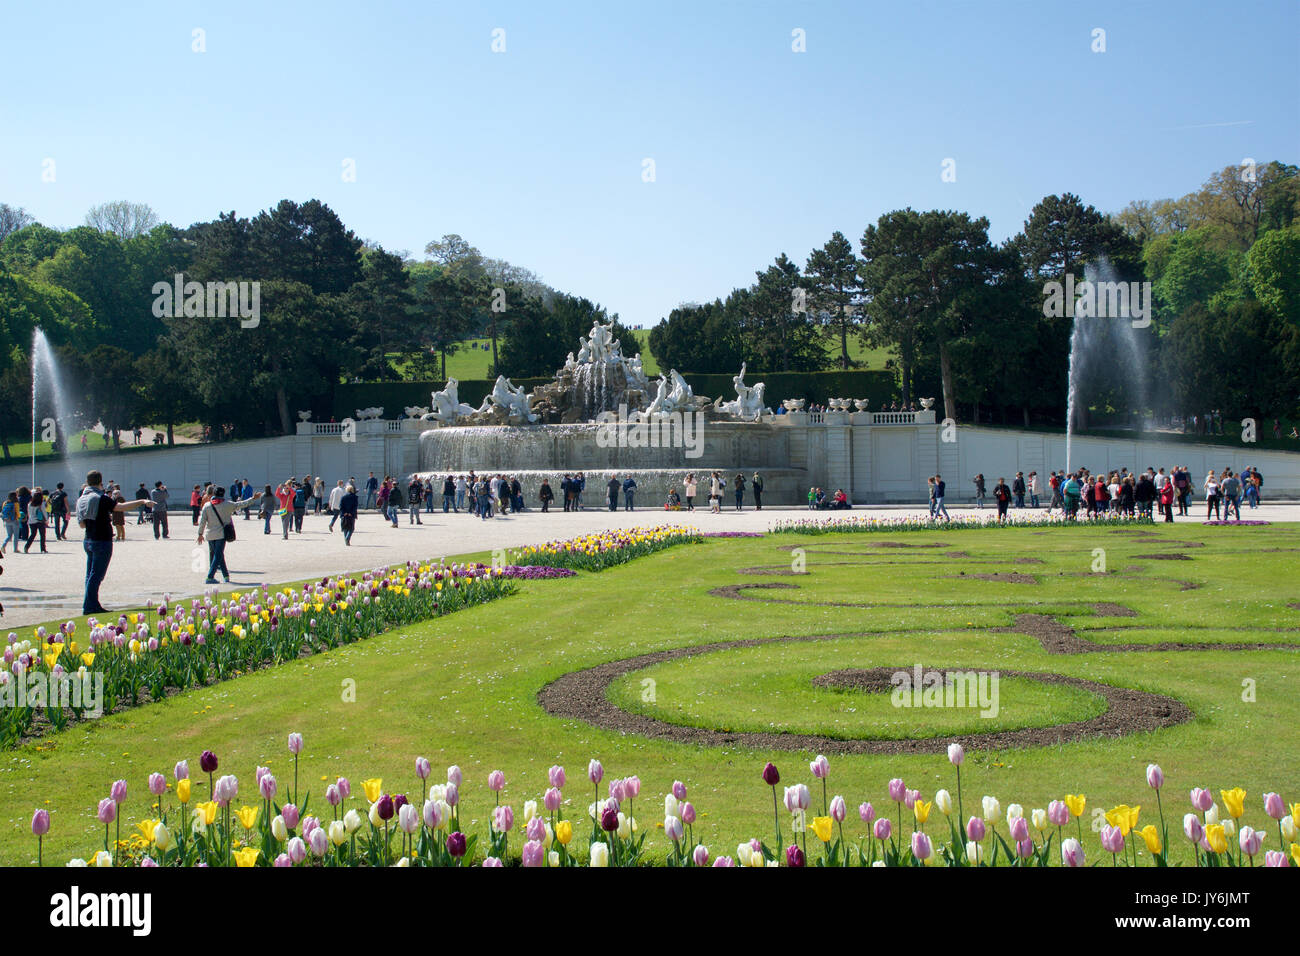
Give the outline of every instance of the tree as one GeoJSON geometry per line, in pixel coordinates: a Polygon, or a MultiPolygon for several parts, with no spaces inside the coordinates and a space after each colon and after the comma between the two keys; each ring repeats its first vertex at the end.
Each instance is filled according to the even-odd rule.
{"type": "Polygon", "coordinates": [[[756,273],[758,283],[736,302],[741,312],[740,326],[744,353],[747,359],[763,371],[808,371],[823,368],[827,356],[818,339],[818,330],[806,311],[796,311],[806,296],[803,277],[798,266],[783,253],[766,270],[756,273]]]}
{"type": "Polygon", "coordinates": [[[12,207],[4,203],[0,203],[0,241],[35,221],[24,209],[12,207]]]}
{"type": "Polygon", "coordinates": [[[355,324],[354,344],[361,363],[354,373],[364,378],[390,379],[394,373],[388,356],[394,352],[401,356],[410,356],[424,351],[418,335],[419,323],[412,310],[414,299],[411,289],[411,278],[401,258],[380,248],[367,251],[362,260],[362,277],[347,293],[355,324]]]}
{"type": "Polygon", "coordinates": [[[612,319],[614,337],[619,339],[624,351],[635,341],[630,331],[618,323],[617,315],[610,317],[603,307],[585,298],[557,293],[548,307],[541,299],[525,296],[520,292],[511,308],[515,311],[502,348],[502,369],[514,377],[549,376],[564,364],[567,354],[578,350],[579,341],[587,336],[594,323],[608,324],[612,319]]]}
{"type": "Polygon", "coordinates": [[[725,302],[719,299],[711,303],[682,305],[672,310],[665,320],[650,329],[648,344],[661,369],[675,368],[684,372],[707,373],[733,373],[745,359],[741,329],[743,304],[748,294],[745,290],[733,290],[725,302]]]}
{"type": "Polygon", "coordinates": [[[1245,297],[1248,293],[1245,282],[1245,255],[1235,248],[1224,247],[1210,226],[1201,226],[1150,244],[1144,252],[1150,252],[1147,275],[1152,281],[1152,291],[1164,316],[1180,315],[1197,302],[1210,306],[1217,298],[1223,303],[1245,297]]]}
{"type": "Polygon", "coordinates": [[[441,267],[428,263],[412,266],[413,298],[412,314],[419,330],[419,341],[428,347],[430,353],[439,356],[441,361],[439,378],[446,380],[446,357],[456,352],[465,338],[474,330],[479,319],[472,301],[473,283],[441,267]]]}
{"type": "Polygon", "coordinates": [[[850,331],[858,324],[857,301],[860,294],[858,279],[859,264],[851,243],[837,230],[822,248],[814,250],[808,258],[804,272],[810,286],[810,298],[815,314],[821,316],[831,335],[838,340],[841,368],[848,369],[851,365],[847,348],[850,331]]]}
{"type": "Polygon", "coordinates": [[[1255,296],[1276,315],[1295,325],[1300,325],[1300,223],[1287,228],[1267,232],[1253,245],[1248,254],[1250,281],[1255,296]]]}
{"type": "Polygon", "coordinates": [[[116,346],[104,344],[97,346],[88,353],[79,371],[86,390],[87,406],[91,416],[103,425],[106,435],[112,435],[115,450],[120,448],[120,431],[135,424],[140,406],[138,392],[132,387],[135,371],[135,359],[130,352],[116,346]]]}
{"type": "Polygon", "coordinates": [[[203,415],[203,408],[196,395],[192,373],[184,364],[175,345],[170,340],[162,340],[156,348],[136,359],[134,377],[139,393],[138,417],[141,422],[165,425],[168,446],[174,446],[174,426],[182,422],[194,420],[203,415]]]}
{"type": "Polygon", "coordinates": [[[1135,270],[1138,251],[1136,242],[1115,222],[1106,218],[1090,205],[1085,206],[1077,196],[1067,193],[1061,196],[1052,195],[1044,198],[1034,207],[1014,243],[1030,276],[1042,280],[1064,281],[1066,274],[1073,274],[1081,281],[1083,265],[1104,256],[1121,271],[1135,270]]]}
{"type": "Polygon", "coordinates": [[[85,225],[103,232],[112,234],[123,240],[127,240],[146,234],[159,224],[159,218],[148,204],[120,200],[101,204],[92,207],[88,212],[85,219],[85,225]]]}

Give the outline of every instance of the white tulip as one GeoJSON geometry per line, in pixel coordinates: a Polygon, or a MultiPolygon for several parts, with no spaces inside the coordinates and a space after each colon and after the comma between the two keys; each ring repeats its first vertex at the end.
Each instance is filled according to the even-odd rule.
{"type": "Polygon", "coordinates": [[[670,793],[665,796],[665,817],[676,817],[680,818],[681,812],[679,802],[673,794],[670,793]]]}
{"type": "Polygon", "coordinates": [[[985,855],[982,844],[971,841],[967,841],[966,846],[966,856],[968,861],[973,865],[984,862],[985,855]]]}
{"type": "Polygon", "coordinates": [[[941,789],[935,794],[934,801],[935,806],[946,816],[951,814],[953,807],[951,795],[946,789],[941,789]]]}
{"type": "Polygon", "coordinates": [[[355,833],[360,827],[362,823],[362,816],[354,809],[350,809],[345,815],[343,821],[345,829],[349,835],[355,833]]]}
{"type": "Polygon", "coordinates": [[[1218,823],[1220,818],[1217,804],[1213,804],[1206,813],[1205,818],[1205,822],[1206,826],[1218,823]]]}
{"type": "Polygon", "coordinates": [[[164,823],[160,822],[155,826],[153,835],[155,844],[159,850],[164,852],[170,848],[172,844],[172,837],[168,829],[164,823]]]}
{"type": "Polygon", "coordinates": [[[100,850],[96,855],[94,859],[94,866],[100,868],[107,868],[112,867],[113,863],[111,855],[105,850],[100,850]]]}
{"type": "Polygon", "coordinates": [[[998,800],[994,797],[985,795],[982,800],[983,818],[986,823],[995,823],[1001,817],[1001,806],[998,800]]]}
{"type": "Polygon", "coordinates": [[[547,862],[547,866],[552,868],[560,866],[560,855],[558,851],[553,850],[548,852],[547,862]]]}
{"type": "Polygon", "coordinates": [[[1009,827],[1013,824],[1015,820],[1023,817],[1023,806],[1013,803],[1007,806],[1006,820],[1009,827]]]}
{"type": "Polygon", "coordinates": [[[536,800],[529,800],[524,803],[523,810],[524,820],[525,824],[538,814],[538,805],[536,800]]]}
{"type": "Polygon", "coordinates": [[[591,843],[590,852],[590,866],[600,868],[607,867],[609,863],[609,849],[606,843],[601,842],[591,843]]]}
{"type": "Polygon", "coordinates": [[[68,862],[67,867],[73,867],[84,868],[88,865],[85,860],[80,858],[74,858],[68,862]]]}
{"type": "Polygon", "coordinates": [[[1045,810],[1041,808],[1037,808],[1032,811],[1031,817],[1031,821],[1034,827],[1041,832],[1046,831],[1049,825],[1049,821],[1045,810]]]}
{"type": "Polygon", "coordinates": [[[347,842],[348,836],[346,827],[343,821],[336,820],[329,823],[328,835],[331,843],[336,846],[340,846],[347,842]]]}
{"type": "Polygon", "coordinates": [[[282,815],[277,815],[272,822],[271,828],[274,838],[278,841],[283,842],[287,840],[288,836],[288,830],[282,815]]]}

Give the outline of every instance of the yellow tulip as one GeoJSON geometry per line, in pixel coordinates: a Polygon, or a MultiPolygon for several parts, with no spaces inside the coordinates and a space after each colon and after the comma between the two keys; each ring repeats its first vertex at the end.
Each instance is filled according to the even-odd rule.
{"type": "Polygon", "coordinates": [[[363,791],[368,802],[373,804],[379,799],[382,794],[382,778],[370,778],[362,782],[363,791]]]}
{"type": "Polygon", "coordinates": [[[1105,818],[1111,826],[1119,827],[1123,836],[1127,838],[1130,832],[1136,825],[1138,818],[1140,806],[1129,807],[1128,805],[1120,805],[1105,813],[1105,818]]]}
{"type": "Polygon", "coordinates": [[[1154,855],[1158,855],[1162,848],[1160,835],[1154,825],[1149,824],[1138,831],[1145,843],[1149,852],[1154,855]]]}
{"type": "Polygon", "coordinates": [[[250,847],[246,847],[232,852],[238,868],[248,868],[254,866],[260,851],[258,848],[250,847]]]}
{"type": "Polygon", "coordinates": [[[92,652],[86,652],[81,655],[81,659],[84,665],[88,667],[94,664],[95,654],[92,652]]]}
{"type": "Polygon", "coordinates": [[[914,814],[917,822],[923,825],[927,820],[933,803],[928,803],[918,798],[914,804],[914,814]]]}
{"type": "Polygon", "coordinates": [[[1071,814],[1075,817],[1081,817],[1085,811],[1086,805],[1086,795],[1080,794],[1076,795],[1072,794],[1066,794],[1064,800],[1071,814]]]}
{"type": "Polygon", "coordinates": [[[188,803],[191,795],[191,782],[189,778],[185,778],[177,782],[176,787],[176,792],[180,803],[184,804],[188,803]]]}
{"type": "Polygon", "coordinates": [[[1225,853],[1228,847],[1226,834],[1223,825],[1219,824],[1211,824],[1205,828],[1205,839],[1212,852],[1217,853],[1225,853]]]}
{"type": "MultiPolygon", "coordinates": [[[[823,842],[827,842],[831,839],[832,831],[832,818],[823,816],[814,818],[812,824],[813,833],[823,842]]],[[[920,802],[918,799],[917,804],[919,807],[920,802]]]]}
{"type": "Polygon", "coordinates": [[[557,824],[555,832],[556,838],[562,846],[567,846],[572,838],[572,824],[566,820],[562,820],[557,824]]]}
{"type": "Polygon", "coordinates": [[[138,824],[137,828],[140,832],[146,841],[152,843],[154,839],[154,834],[155,828],[160,821],[147,819],[138,824]]]}
{"type": "Polygon", "coordinates": [[[1300,866],[1300,844],[1290,844],[1290,854],[1297,866],[1300,866]]]}
{"type": "Polygon", "coordinates": [[[1300,802],[1292,804],[1290,808],[1291,817],[1296,826],[1300,827],[1300,802]]]}
{"type": "Polygon", "coordinates": [[[242,806],[236,813],[236,817],[247,830],[252,830],[256,823],[260,809],[259,807],[242,806]]]}
{"type": "Polygon", "coordinates": [[[1234,819],[1238,819],[1244,814],[1244,801],[1247,794],[1244,789],[1238,787],[1231,790],[1225,790],[1221,791],[1221,796],[1224,804],[1230,815],[1234,819]]]}
{"type": "Polygon", "coordinates": [[[216,818],[218,806],[215,801],[209,801],[205,803],[201,803],[196,806],[196,810],[202,814],[202,818],[205,824],[209,825],[213,824],[216,818]]]}

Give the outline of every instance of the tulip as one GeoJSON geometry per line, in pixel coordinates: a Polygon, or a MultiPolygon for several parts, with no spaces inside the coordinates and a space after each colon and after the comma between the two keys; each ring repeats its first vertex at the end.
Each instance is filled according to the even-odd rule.
{"type": "Polygon", "coordinates": [[[1214,802],[1213,797],[1208,790],[1201,788],[1193,788],[1190,793],[1191,803],[1197,810],[1203,813],[1207,812],[1213,806],[1214,802]]]}
{"type": "Polygon", "coordinates": [[[493,814],[493,823],[496,830],[500,833],[507,833],[513,828],[514,822],[514,814],[513,810],[509,805],[495,807],[493,814]]]}
{"type": "Polygon", "coordinates": [[[1067,867],[1082,867],[1086,861],[1084,851],[1079,841],[1073,838],[1067,838],[1061,842],[1061,852],[1063,865],[1067,867]]]}
{"type": "Polygon", "coordinates": [[[1009,826],[1010,834],[1011,838],[1017,842],[1023,841],[1029,839],[1029,825],[1023,816],[1011,818],[1009,826]]]}
{"type": "Polygon", "coordinates": [[[431,766],[427,758],[421,756],[416,758],[415,763],[415,770],[417,777],[421,780],[426,780],[429,776],[431,772],[431,766]]]}
{"type": "Polygon", "coordinates": [[[802,784],[797,784],[793,786],[785,788],[784,802],[788,811],[793,814],[801,810],[806,810],[810,802],[810,794],[808,788],[802,784]]]}
{"type": "Polygon", "coordinates": [[[933,803],[945,816],[950,816],[953,809],[952,799],[950,793],[945,789],[940,789],[935,795],[933,803]]]}
{"type": "Polygon", "coordinates": [[[1280,795],[1274,792],[1264,794],[1264,806],[1266,814],[1271,818],[1279,822],[1287,811],[1280,795]]]}
{"type": "Polygon", "coordinates": [[[641,782],[637,776],[633,775],[628,777],[623,780],[626,797],[630,800],[635,799],[639,794],[641,787],[641,782]]]}
{"type": "Polygon", "coordinates": [[[994,797],[985,795],[982,799],[983,818],[986,823],[996,823],[999,819],[1001,815],[1001,806],[999,801],[994,797]]]}
{"type": "Polygon", "coordinates": [[[488,776],[488,786],[491,791],[498,793],[505,787],[505,778],[504,773],[500,770],[494,770],[488,776]]]}
{"type": "Polygon", "coordinates": [[[917,831],[912,834],[911,847],[913,855],[920,861],[924,861],[930,857],[932,850],[932,845],[929,837],[923,831],[917,831]]]}
{"type": "Polygon", "coordinates": [[[665,835],[674,842],[679,841],[684,837],[684,826],[681,820],[675,816],[670,815],[665,817],[664,822],[665,835]]]}
{"type": "Polygon", "coordinates": [[[108,868],[113,866],[113,861],[111,855],[106,851],[102,850],[97,852],[94,858],[94,866],[98,868],[108,868]]]}
{"type": "Polygon", "coordinates": [[[558,789],[553,787],[548,789],[544,795],[543,804],[548,812],[555,813],[559,808],[562,801],[562,792],[558,789]]]}
{"type": "Polygon", "coordinates": [[[277,788],[277,784],[273,775],[268,773],[263,776],[259,782],[259,790],[263,798],[267,800],[272,800],[276,794],[277,788]]]}
{"type": "Polygon", "coordinates": [[[366,801],[373,804],[378,800],[382,791],[382,778],[370,778],[361,782],[366,801]]]}
{"type": "Polygon", "coordinates": [[[552,787],[558,789],[562,789],[566,781],[566,775],[563,766],[553,765],[548,772],[548,777],[552,787]]]}
{"type": "Polygon", "coordinates": [[[97,817],[100,822],[106,825],[114,821],[117,815],[117,803],[110,797],[106,797],[99,802],[97,812],[97,817]]]}
{"type": "Polygon", "coordinates": [[[1031,813],[1030,819],[1035,829],[1041,833],[1045,831],[1049,825],[1049,819],[1046,811],[1040,808],[1035,808],[1031,813]]]}
{"type": "Polygon", "coordinates": [[[810,764],[810,769],[813,775],[817,779],[825,779],[829,772],[829,763],[827,758],[823,755],[818,755],[810,764]]]}
{"type": "Polygon", "coordinates": [[[1153,855],[1159,855],[1162,848],[1161,838],[1158,830],[1153,824],[1149,824],[1137,831],[1142,838],[1149,852],[1153,855]]]}
{"type": "Polygon", "coordinates": [[[543,844],[541,842],[530,840],[524,844],[522,852],[522,865],[525,867],[542,867],[545,863],[545,852],[543,844]]]}
{"type": "Polygon", "coordinates": [[[420,812],[411,804],[407,803],[402,805],[398,813],[398,825],[401,830],[408,834],[412,834],[419,828],[420,822],[420,812]]]}
{"type": "Polygon", "coordinates": [[[979,865],[983,863],[985,859],[985,852],[981,844],[969,839],[965,845],[965,855],[968,862],[972,865],[979,865]]]}
{"type": "Polygon", "coordinates": [[[913,805],[914,816],[918,824],[923,826],[928,819],[929,814],[933,804],[917,799],[913,805]]]}
{"type": "Polygon", "coordinates": [[[375,811],[377,816],[384,821],[390,820],[394,815],[394,805],[391,796],[384,793],[375,804],[375,811]]]}
{"type": "Polygon", "coordinates": [[[1122,804],[1105,813],[1105,818],[1111,825],[1119,828],[1123,836],[1127,837],[1130,831],[1136,827],[1139,814],[1140,806],[1131,807],[1122,804]]]}
{"type": "Polygon", "coordinates": [[[127,781],[120,779],[111,784],[110,795],[115,803],[120,804],[125,801],[127,794],[127,781]]]}
{"type": "Polygon", "coordinates": [[[160,822],[153,828],[153,841],[158,850],[165,853],[172,845],[172,835],[164,823],[160,822]]]}
{"type": "Polygon", "coordinates": [[[1114,855],[1122,851],[1124,846],[1124,834],[1120,827],[1106,824],[1101,827],[1101,843],[1104,849],[1114,855]]]}
{"type": "Polygon", "coordinates": [[[286,868],[291,867],[292,863],[287,853],[280,853],[275,859],[272,864],[273,868],[286,868]]]}
{"type": "Polygon", "coordinates": [[[1212,804],[1205,813],[1205,822],[1207,825],[1220,823],[1220,815],[1217,805],[1212,804]]]}
{"type": "Polygon", "coordinates": [[[308,838],[308,844],[313,854],[319,858],[323,857],[327,851],[329,844],[327,832],[322,828],[318,827],[313,830],[308,838]]]}
{"type": "Polygon", "coordinates": [[[274,816],[271,825],[272,836],[279,842],[285,842],[288,838],[288,828],[282,814],[274,816]]]}
{"type": "Polygon", "coordinates": [[[680,805],[680,818],[685,824],[690,825],[695,823],[697,815],[695,808],[690,802],[686,802],[680,805]]]}
{"type": "Polygon", "coordinates": [[[731,858],[726,856],[722,856],[715,859],[713,865],[714,868],[735,868],[735,861],[731,858]]]}
{"type": "Polygon", "coordinates": [[[281,814],[285,821],[286,826],[291,830],[297,828],[300,820],[300,810],[293,804],[284,804],[281,809],[281,814]]]}
{"type": "Polygon", "coordinates": [[[792,845],[786,848],[786,858],[787,866],[794,868],[801,868],[805,866],[805,856],[802,850],[796,845],[792,845]]]}
{"type": "Polygon", "coordinates": [[[1146,771],[1146,778],[1148,785],[1153,789],[1158,790],[1164,785],[1164,775],[1162,769],[1155,763],[1147,765],[1146,771]]]}
{"type": "Polygon", "coordinates": [[[978,843],[982,841],[986,834],[986,825],[984,820],[979,817],[972,816],[967,823],[966,832],[970,839],[978,843]]]}
{"type": "Polygon", "coordinates": [[[609,850],[608,845],[602,842],[596,842],[591,844],[590,849],[590,865],[594,868],[603,868],[608,866],[609,862],[609,850]]]}
{"type": "Polygon", "coordinates": [[[297,756],[301,753],[303,746],[303,739],[301,734],[297,733],[290,733],[288,737],[288,747],[289,751],[292,755],[297,756]]]}
{"type": "Polygon", "coordinates": [[[597,785],[601,782],[604,773],[603,768],[599,760],[593,759],[589,761],[588,772],[588,776],[593,785],[597,785]]]}
{"type": "Polygon", "coordinates": [[[530,821],[538,815],[537,801],[529,800],[524,802],[523,813],[525,822],[530,821]]]}
{"type": "Polygon", "coordinates": [[[1274,851],[1270,850],[1265,853],[1265,867],[1275,867],[1284,868],[1288,867],[1286,855],[1281,851],[1274,851]]]}
{"type": "Polygon", "coordinates": [[[1226,831],[1223,825],[1215,823],[1206,826],[1204,836],[1205,842],[1209,850],[1218,854],[1226,853],[1228,848],[1226,831]]]}
{"type": "Polygon", "coordinates": [[[1244,813],[1244,802],[1246,795],[1246,791],[1238,787],[1231,790],[1222,790],[1221,795],[1225,807],[1234,820],[1239,819],[1244,813]]]}
{"type": "Polygon", "coordinates": [[[618,829],[619,821],[619,815],[614,806],[607,806],[601,813],[600,821],[601,829],[607,832],[612,832],[618,829]]]}
{"type": "Polygon", "coordinates": [[[708,865],[709,855],[708,848],[702,845],[696,845],[692,853],[692,860],[695,866],[700,867],[704,867],[708,865]]]}
{"type": "Polygon", "coordinates": [[[340,794],[343,800],[347,800],[351,794],[351,788],[350,783],[346,777],[339,777],[336,782],[340,794]]]}
{"type": "Polygon", "coordinates": [[[447,780],[449,784],[453,784],[458,788],[462,783],[462,772],[458,765],[451,765],[447,771],[447,780]]]}
{"type": "Polygon", "coordinates": [[[830,803],[830,814],[836,823],[843,823],[847,815],[847,809],[846,804],[842,796],[837,795],[833,797],[830,803]]]}
{"type": "Polygon", "coordinates": [[[875,811],[873,805],[869,802],[865,802],[859,805],[859,815],[862,822],[870,825],[875,818],[875,811]]]}
{"type": "Polygon", "coordinates": [[[948,758],[953,765],[958,767],[962,765],[964,761],[964,750],[961,744],[957,743],[949,744],[948,751],[948,758]]]}
{"type": "Polygon", "coordinates": [[[1188,840],[1195,844],[1199,844],[1206,833],[1199,817],[1194,813],[1188,813],[1184,816],[1183,825],[1184,833],[1188,840]]]}
{"type": "Polygon", "coordinates": [[[687,789],[685,784],[680,781],[674,781],[671,788],[672,795],[679,801],[685,801],[687,794],[687,789]]]}
{"type": "Polygon", "coordinates": [[[829,817],[814,817],[811,828],[816,836],[824,843],[830,840],[832,833],[832,819],[829,817]]]}
{"type": "Polygon", "coordinates": [[[503,868],[504,864],[499,858],[493,857],[486,857],[482,864],[482,868],[503,868]]]}
{"type": "Polygon", "coordinates": [[[218,760],[215,754],[205,749],[200,756],[200,766],[202,771],[206,773],[211,774],[215,772],[218,766],[218,760]]]}
{"type": "Polygon", "coordinates": [[[1289,844],[1297,841],[1300,829],[1294,821],[1291,816],[1286,816],[1281,820],[1279,825],[1284,843],[1289,844]]]}
{"type": "Polygon", "coordinates": [[[40,837],[49,832],[50,826],[50,817],[48,811],[44,809],[37,809],[34,814],[31,823],[31,830],[34,835],[40,837]]]}
{"type": "Polygon", "coordinates": [[[181,760],[174,765],[174,779],[178,782],[189,777],[188,760],[181,760]]]}
{"type": "Polygon", "coordinates": [[[899,778],[892,778],[888,785],[888,790],[890,799],[898,804],[904,800],[906,793],[906,788],[904,782],[899,778]]]}
{"type": "Polygon", "coordinates": [[[165,777],[160,773],[155,772],[150,774],[148,780],[148,789],[153,796],[161,796],[166,790],[166,784],[165,777]]]}
{"type": "Polygon", "coordinates": [[[430,799],[425,801],[422,811],[422,818],[424,823],[431,829],[438,829],[442,821],[438,801],[430,799]]]}
{"type": "Polygon", "coordinates": [[[446,847],[449,854],[455,858],[459,858],[463,857],[466,851],[466,836],[462,833],[458,831],[449,834],[446,843],[446,847]]]}
{"type": "Polygon", "coordinates": [[[307,852],[307,846],[301,837],[293,837],[288,843],[287,850],[287,854],[291,862],[295,865],[299,864],[306,858],[307,852]]]}
{"type": "Polygon", "coordinates": [[[1049,822],[1056,826],[1060,827],[1068,823],[1069,815],[1069,807],[1062,801],[1058,800],[1054,800],[1049,803],[1047,814],[1049,822]]]}
{"type": "Polygon", "coordinates": [[[915,804],[920,795],[919,790],[909,789],[905,789],[904,803],[908,809],[914,809],[915,804]]]}
{"type": "Polygon", "coordinates": [[[890,838],[892,831],[892,825],[890,819],[886,817],[881,817],[875,821],[873,831],[875,838],[883,842],[890,838]]]}
{"type": "Polygon", "coordinates": [[[571,822],[566,820],[562,820],[557,823],[555,830],[555,837],[562,846],[566,846],[571,842],[573,830],[571,822]]]}
{"type": "Polygon", "coordinates": [[[1253,863],[1253,856],[1259,853],[1262,844],[1263,834],[1249,826],[1242,826],[1238,836],[1238,840],[1242,853],[1251,858],[1253,863]]]}
{"type": "Polygon", "coordinates": [[[342,799],[338,788],[336,784],[329,784],[325,790],[325,798],[328,804],[335,807],[339,805],[342,799]]]}
{"type": "Polygon", "coordinates": [[[349,834],[353,834],[361,827],[363,819],[356,809],[350,809],[344,816],[343,821],[345,828],[349,834]]]}

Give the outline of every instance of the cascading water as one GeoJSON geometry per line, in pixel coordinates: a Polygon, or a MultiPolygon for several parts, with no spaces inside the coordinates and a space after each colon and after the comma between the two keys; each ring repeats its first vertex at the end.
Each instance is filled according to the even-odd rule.
{"type": "Polygon", "coordinates": [[[32,486],[36,487],[36,445],[38,433],[44,431],[37,401],[42,397],[47,404],[45,410],[52,413],[56,439],[60,434],[65,438],[72,419],[72,407],[63,383],[53,351],[43,330],[38,327],[34,331],[31,351],[32,471],[32,486]]]}

